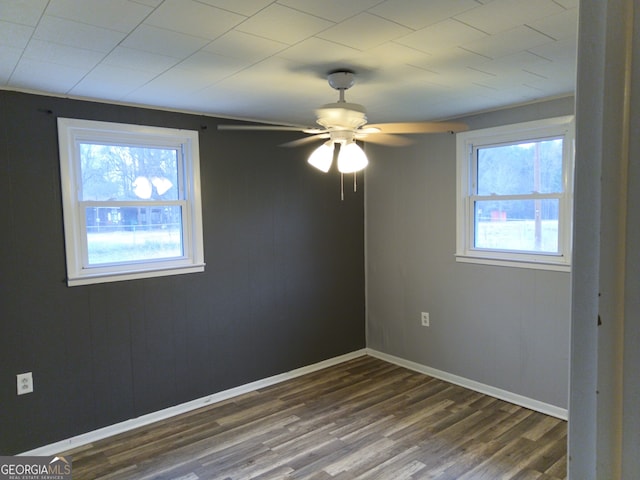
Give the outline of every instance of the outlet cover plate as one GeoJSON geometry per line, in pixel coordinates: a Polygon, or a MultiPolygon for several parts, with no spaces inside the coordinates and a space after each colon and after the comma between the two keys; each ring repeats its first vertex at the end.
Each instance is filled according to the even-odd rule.
{"type": "Polygon", "coordinates": [[[28,373],[17,374],[17,395],[21,395],[33,392],[33,381],[32,372],[26,372],[28,373]]]}

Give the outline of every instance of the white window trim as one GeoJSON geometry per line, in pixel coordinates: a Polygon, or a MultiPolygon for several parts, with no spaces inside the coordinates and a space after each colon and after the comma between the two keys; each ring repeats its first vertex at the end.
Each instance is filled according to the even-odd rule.
{"type": "Polygon", "coordinates": [[[563,271],[570,271],[571,265],[573,183],[574,120],[572,115],[517,124],[470,131],[457,134],[457,228],[456,261],[461,262],[501,266],[563,271]],[[471,177],[474,147],[478,147],[516,141],[554,137],[564,137],[563,148],[563,176],[563,194],[560,202],[559,221],[559,254],[531,253],[478,249],[473,247],[474,226],[471,177]]]}
{"type": "Polygon", "coordinates": [[[201,272],[205,268],[203,242],[198,131],[64,118],[58,118],[58,133],[67,271],[67,285],[71,286],[201,272]],[[160,260],[84,268],[84,257],[86,250],[86,241],[84,213],[80,207],[79,195],[80,183],[79,141],[110,141],[123,144],[138,144],[176,148],[183,151],[185,196],[183,216],[184,232],[184,258],[160,260]]]}

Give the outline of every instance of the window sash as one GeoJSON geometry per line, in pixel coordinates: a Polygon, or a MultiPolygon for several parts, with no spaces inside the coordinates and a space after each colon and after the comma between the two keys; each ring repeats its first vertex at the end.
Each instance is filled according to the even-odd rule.
{"type": "Polygon", "coordinates": [[[544,218],[535,211],[532,217],[507,219],[506,215],[482,221],[478,217],[478,203],[486,200],[473,201],[470,207],[471,215],[469,221],[473,224],[468,230],[472,236],[469,240],[469,250],[476,251],[485,251],[519,253],[557,256],[561,255],[561,240],[562,230],[560,226],[561,219],[560,198],[533,199],[526,198],[515,201],[533,202],[532,207],[536,209],[536,203],[552,200],[557,200],[556,205],[558,215],[557,218],[544,218]],[[505,232],[510,233],[507,239],[503,239],[495,246],[490,246],[485,237],[483,245],[478,245],[484,237],[482,229],[486,235],[486,230],[493,230],[494,234],[499,235],[505,232]],[[509,240],[521,243],[517,248],[509,248],[509,240]],[[550,223],[552,231],[555,223],[555,233],[553,237],[548,236],[550,223]],[[529,233],[533,226],[533,237],[523,234],[529,233]],[[533,248],[523,247],[533,241],[533,248]],[[549,241],[554,245],[554,249],[548,249],[549,241]]]}
{"type": "MultiPolygon", "coordinates": [[[[188,202],[183,200],[161,202],[143,201],[126,202],[122,201],[101,202],[99,201],[88,201],[78,202],[77,206],[78,210],[77,216],[83,220],[80,226],[82,261],[82,269],[98,269],[110,266],[138,265],[147,264],[151,265],[172,260],[189,260],[189,253],[187,247],[191,241],[189,225],[190,225],[188,202]],[[112,262],[93,263],[90,261],[89,248],[89,222],[86,216],[87,210],[93,208],[118,209],[125,208],[148,208],[159,209],[167,207],[180,207],[180,243],[182,254],[174,256],[169,256],[153,259],[123,260],[112,262]]],[[[144,224],[133,228],[143,229],[153,224],[144,224]]],[[[118,224],[118,228],[127,228],[127,224],[118,224]]]]}
{"type": "MultiPolygon", "coordinates": [[[[101,141],[93,141],[88,138],[81,138],[79,137],[75,139],[75,148],[74,153],[77,160],[73,168],[76,180],[76,197],[77,201],[91,201],[89,200],[84,200],[84,186],[83,181],[81,144],[85,144],[109,146],[123,146],[133,148],[142,148],[172,150],[176,151],[177,173],[177,198],[181,200],[187,200],[188,191],[186,187],[187,181],[185,169],[185,149],[183,143],[176,143],[175,139],[171,143],[167,139],[161,138],[162,144],[156,144],[148,139],[136,137],[124,142],[117,142],[112,140],[111,142],[101,141]]],[[[157,201],[168,201],[160,199],[157,201]]],[[[122,201],[131,201],[129,200],[119,200],[122,201]]]]}
{"type": "MultiPolygon", "coordinates": [[[[479,160],[479,151],[487,149],[520,145],[532,143],[538,143],[556,140],[562,140],[563,144],[562,148],[563,152],[563,162],[564,164],[565,140],[564,135],[553,135],[549,136],[524,137],[520,139],[507,142],[501,142],[497,143],[489,142],[473,144],[470,150],[471,154],[470,163],[471,183],[470,193],[474,194],[478,194],[478,178],[480,174],[478,166],[479,160]]],[[[537,191],[532,188],[531,193],[534,194],[540,193],[544,194],[551,193],[560,193],[564,191],[565,183],[563,174],[563,179],[561,179],[561,186],[560,190],[553,190],[542,192],[541,190],[537,191]]],[[[523,193],[513,195],[523,195],[523,193]]]]}
{"type": "Polygon", "coordinates": [[[530,194],[496,195],[497,194],[487,195],[469,195],[468,198],[470,202],[479,201],[489,201],[494,200],[499,201],[506,200],[533,200],[556,199],[561,199],[565,197],[565,193],[541,193],[533,192],[530,194]]]}

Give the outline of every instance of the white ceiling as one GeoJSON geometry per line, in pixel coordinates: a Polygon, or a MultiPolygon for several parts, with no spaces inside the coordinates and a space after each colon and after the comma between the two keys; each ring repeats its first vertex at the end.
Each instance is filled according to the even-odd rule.
{"type": "Polygon", "coordinates": [[[315,108],[337,100],[337,93],[326,84],[326,73],[344,67],[356,72],[356,85],[347,92],[347,100],[366,105],[370,123],[435,120],[569,94],[574,92],[578,0],[94,0],[0,0],[0,88],[190,111],[213,115],[301,125],[313,125],[315,108]]]}

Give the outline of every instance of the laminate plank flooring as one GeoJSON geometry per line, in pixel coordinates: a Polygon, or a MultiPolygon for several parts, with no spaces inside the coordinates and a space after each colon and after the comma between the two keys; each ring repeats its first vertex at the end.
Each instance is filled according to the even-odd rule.
{"type": "Polygon", "coordinates": [[[62,453],[73,457],[73,479],[78,480],[201,480],[205,479],[236,480],[254,479],[265,480],[295,479],[300,480],[497,480],[554,480],[566,478],[566,422],[364,355],[359,358],[128,432],[62,453]]]}

